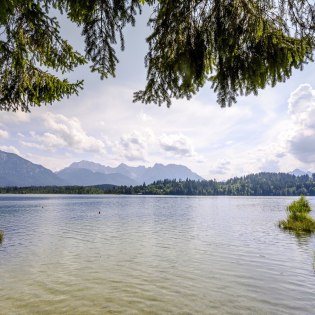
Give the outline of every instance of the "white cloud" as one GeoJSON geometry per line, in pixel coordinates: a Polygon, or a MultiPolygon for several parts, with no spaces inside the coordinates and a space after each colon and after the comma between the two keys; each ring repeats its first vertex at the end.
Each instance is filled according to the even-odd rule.
{"type": "Polygon", "coordinates": [[[287,139],[289,152],[301,162],[315,164],[315,92],[309,84],[302,84],[290,95],[289,104],[289,114],[292,121],[292,129],[287,139]]]}
{"type": "Polygon", "coordinates": [[[58,148],[60,148],[67,147],[67,143],[61,138],[53,134],[46,132],[44,134],[40,135],[37,134],[33,131],[30,132],[31,137],[34,142],[26,141],[21,141],[21,144],[26,147],[39,149],[42,150],[46,150],[53,151],[58,148]]]}
{"type": "Polygon", "coordinates": [[[215,102],[215,95],[209,91],[204,89],[198,96],[189,101],[183,100],[175,100],[170,108],[131,103],[133,90],[129,84],[114,84],[110,81],[101,88],[101,83],[94,89],[85,89],[78,98],[71,98],[55,104],[50,108],[44,107],[34,109],[25,121],[19,124],[8,119],[2,120],[5,127],[0,125],[0,129],[8,130],[13,141],[1,141],[3,145],[13,145],[18,149],[34,155],[43,155],[43,162],[48,154],[51,158],[51,164],[61,168],[66,162],[62,159],[65,153],[74,154],[68,159],[86,159],[113,166],[123,162],[135,166],[140,164],[148,166],[157,162],[165,164],[170,163],[184,164],[206,178],[221,177],[226,178],[256,172],[270,170],[290,171],[295,168],[310,169],[312,164],[315,168],[313,143],[314,135],[314,112],[310,104],[314,103],[314,90],[308,85],[302,85],[291,94],[288,105],[288,90],[293,92],[292,86],[302,81],[291,81],[284,85],[280,85],[273,89],[269,88],[261,91],[258,97],[240,97],[237,104],[230,108],[221,109],[215,102]],[[146,128],[150,128],[151,132],[146,132],[146,128]],[[53,162],[54,158],[59,161],[53,162]]]}
{"type": "Polygon", "coordinates": [[[61,137],[51,133],[47,132],[45,132],[41,138],[45,145],[51,148],[53,148],[64,147],[68,145],[70,143],[68,143],[61,137]]]}
{"type": "Polygon", "coordinates": [[[309,84],[301,84],[298,88],[291,93],[288,102],[289,103],[288,108],[290,114],[299,116],[310,109],[310,103],[314,102],[315,98],[315,92],[309,84]]]}
{"type": "Polygon", "coordinates": [[[263,171],[274,172],[282,171],[287,172],[297,168],[303,168],[310,170],[315,167],[315,91],[307,84],[303,84],[291,93],[287,104],[287,115],[277,119],[265,132],[261,142],[256,144],[251,148],[240,146],[240,143],[236,144],[235,149],[226,149],[223,155],[229,157],[234,155],[233,162],[230,166],[230,168],[226,168],[224,164],[217,164],[211,172],[220,175],[227,175],[225,178],[236,174],[241,175],[263,171]]]}
{"type": "Polygon", "coordinates": [[[29,148],[44,149],[46,148],[44,146],[37,143],[24,141],[19,142],[24,146],[29,148]]]}
{"type": "Polygon", "coordinates": [[[171,153],[175,155],[189,157],[196,156],[196,154],[194,151],[193,146],[190,139],[187,137],[181,134],[163,134],[160,138],[160,145],[163,150],[167,152],[171,153]]]}
{"type": "Polygon", "coordinates": [[[67,148],[83,152],[83,151],[100,153],[104,152],[104,143],[100,140],[86,134],[77,118],[71,118],[69,119],[62,115],[58,114],[46,113],[43,119],[45,126],[49,131],[39,134],[33,131],[30,132],[30,136],[33,141],[22,141],[21,143],[25,146],[41,149],[46,149],[53,150],[59,148],[67,148]]]}
{"type": "Polygon", "coordinates": [[[142,132],[137,131],[133,131],[133,132],[129,134],[125,134],[120,138],[119,145],[123,156],[129,161],[146,161],[147,157],[147,153],[148,145],[152,140],[154,136],[150,130],[147,130],[142,132]]]}

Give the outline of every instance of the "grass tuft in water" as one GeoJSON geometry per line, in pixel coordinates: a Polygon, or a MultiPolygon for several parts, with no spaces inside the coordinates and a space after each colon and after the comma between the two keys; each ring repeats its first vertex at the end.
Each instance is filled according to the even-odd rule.
{"type": "Polygon", "coordinates": [[[286,230],[290,230],[299,233],[311,233],[315,232],[315,221],[309,214],[312,210],[308,201],[303,195],[298,200],[294,201],[288,206],[286,210],[288,214],[287,220],[283,220],[279,221],[279,227],[286,230]]]}
{"type": "Polygon", "coordinates": [[[3,241],[4,237],[4,232],[0,230],[0,245],[3,241]]]}

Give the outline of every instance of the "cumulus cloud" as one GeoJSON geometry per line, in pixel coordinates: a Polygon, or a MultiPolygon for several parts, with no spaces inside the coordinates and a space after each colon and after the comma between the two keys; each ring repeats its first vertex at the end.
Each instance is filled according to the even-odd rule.
{"type": "Polygon", "coordinates": [[[48,131],[41,134],[31,131],[29,132],[31,141],[21,141],[21,144],[27,147],[53,151],[54,150],[60,148],[68,148],[82,152],[88,152],[103,153],[105,146],[102,141],[92,136],[86,134],[77,118],[66,118],[64,115],[48,113],[43,118],[44,123],[48,131]]]}
{"type": "Polygon", "coordinates": [[[252,164],[254,170],[259,166],[259,171],[288,171],[298,167],[309,169],[314,168],[315,164],[315,90],[308,84],[302,84],[290,94],[288,101],[288,113],[287,117],[279,121],[271,130],[269,136],[270,142],[248,153],[248,157],[256,161],[252,164]]]}
{"type": "Polygon", "coordinates": [[[288,109],[289,109],[289,113],[294,115],[295,114],[296,114],[298,118],[302,114],[310,110],[310,103],[314,102],[315,92],[312,88],[310,84],[301,84],[297,89],[290,94],[288,109]]]}
{"type": "Polygon", "coordinates": [[[62,147],[66,146],[71,148],[75,150],[82,151],[101,152],[104,148],[104,143],[100,140],[93,137],[87,135],[81,126],[80,122],[76,117],[70,118],[66,118],[64,115],[48,113],[45,117],[45,125],[49,128],[51,132],[46,132],[42,137],[43,142],[50,147],[62,147]]]}
{"type": "Polygon", "coordinates": [[[163,150],[178,156],[182,156],[189,157],[196,156],[196,153],[195,153],[190,139],[187,137],[181,134],[163,134],[159,139],[160,145],[163,150]]]}
{"type": "Polygon", "coordinates": [[[290,95],[289,102],[289,114],[292,121],[292,129],[287,139],[289,152],[293,154],[295,158],[304,163],[315,163],[315,92],[309,84],[302,84],[290,95]]]}
{"type": "Polygon", "coordinates": [[[129,161],[145,161],[146,159],[148,143],[151,139],[152,141],[153,136],[151,132],[147,130],[148,131],[146,131],[142,133],[137,131],[133,131],[132,133],[128,134],[124,134],[120,139],[119,145],[125,158],[129,161]]]}

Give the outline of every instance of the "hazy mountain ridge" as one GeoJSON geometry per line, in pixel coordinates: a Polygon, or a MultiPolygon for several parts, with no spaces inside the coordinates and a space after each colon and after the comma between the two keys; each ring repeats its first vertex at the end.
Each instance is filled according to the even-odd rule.
{"type": "MultiPolygon", "coordinates": [[[[0,150],[0,187],[11,186],[17,186],[21,187],[30,186],[64,186],[68,185],[87,186],[100,185],[107,184],[121,186],[134,186],[146,183],[147,185],[159,180],[169,179],[184,180],[188,179],[198,181],[204,179],[197,174],[193,172],[186,166],[173,164],[164,165],[158,163],[151,167],[140,166],[136,167],[129,166],[123,163],[115,167],[107,166],[89,161],[74,162],[69,166],[55,173],[41,165],[35,164],[13,153],[8,153],[0,150]]],[[[305,175],[312,177],[312,173],[295,169],[293,172],[286,173],[297,177],[305,175]]]]}
{"type": "MultiPolygon", "coordinates": [[[[81,161],[79,162],[73,162],[70,166],[65,168],[57,173],[58,174],[63,173],[70,170],[73,175],[80,172],[79,170],[85,169],[95,173],[112,174],[120,174],[125,176],[132,180],[136,184],[142,184],[144,183],[149,184],[157,180],[170,179],[184,180],[188,178],[194,180],[203,180],[203,178],[197,174],[191,171],[188,167],[181,165],[171,164],[165,165],[157,163],[154,166],[150,167],[141,166],[133,167],[122,163],[116,167],[111,167],[89,161],[81,161]]],[[[67,180],[71,180],[68,177],[67,180]]]]}
{"type": "Polygon", "coordinates": [[[66,168],[56,173],[59,177],[66,181],[71,185],[87,186],[94,185],[108,184],[117,185],[125,185],[129,186],[133,185],[137,185],[138,183],[130,178],[122,174],[118,173],[112,173],[106,174],[98,172],[94,172],[88,169],[84,168],[66,168]]]}
{"type": "Polygon", "coordinates": [[[15,154],[2,151],[0,151],[0,186],[39,186],[46,185],[48,186],[61,185],[59,186],[68,184],[50,170],[40,165],[31,162],[15,154]]]}
{"type": "Polygon", "coordinates": [[[40,165],[36,164],[17,155],[17,154],[0,151],[0,187],[11,186],[17,186],[21,187],[30,186],[61,186],[72,185],[85,186],[107,184],[116,185],[133,186],[141,184],[145,182],[148,184],[161,179],[184,179],[188,178],[194,180],[201,180],[204,179],[185,166],[172,164],[166,165],[156,164],[152,167],[147,167],[143,166],[133,167],[122,163],[116,167],[107,166],[89,161],[74,162],[69,166],[55,173],[48,169],[40,165]]]}

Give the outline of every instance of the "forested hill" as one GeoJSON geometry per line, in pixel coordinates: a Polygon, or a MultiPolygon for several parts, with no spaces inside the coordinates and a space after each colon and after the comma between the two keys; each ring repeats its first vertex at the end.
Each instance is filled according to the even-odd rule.
{"type": "Polygon", "coordinates": [[[258,174],[253,174],[242,177],[236,177],[223,182],[212,180],[204,180],[200,181],[190,180],[179,181],[175,180],[166,180],[156,181],[150,185],[128,186],[124,186],[102,185],[86,187],[74,186],[56,187],[23,187],[19,188],[15,187],[0,188],[0,193],[30,193],[73,194],[137,194],[160,195],[221,195],[244,196],[275,196],[308,195],[315,196],[315,173],[311,177],[307,175],[297,176],[284,173],[260,173],[258,174]]]}
{"type": "Polygon", "coordinates": [[[296,176],[284,173],[261,173],[257,174],[253,174],[242,177],[235,177],[224,182],[220,182],[215,180],[201,181],[188,180],[184,181],[169,180],[157,181],[149,185],[144,185],[132,187],[121,186],[111,188],[110,192],[114,193],[129,194],[145,194],[168,195],[217,195],[248,196],[252,195],[263,196],[275,196],[306,195],[310,195],[315,196],[315,173],[310,178],[308,175],[300,176],[296,176]]]}

